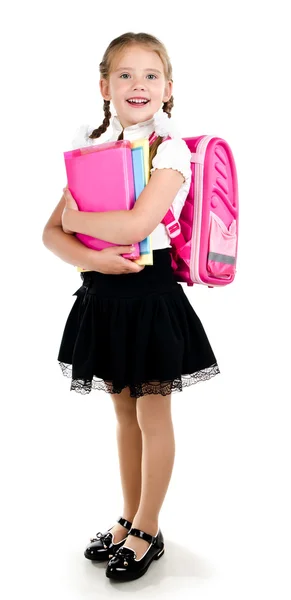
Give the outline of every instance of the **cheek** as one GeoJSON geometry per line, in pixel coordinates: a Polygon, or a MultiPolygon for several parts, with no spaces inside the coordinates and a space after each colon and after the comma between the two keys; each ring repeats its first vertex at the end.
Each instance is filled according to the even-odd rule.
{"type": "Polygon", "coordinates": [[[124,80],[120,80],[115,84],[113,94],[114,92],[115,97],[126,95],[126,92],[128,88],[127,82],[124,80]]]}
{"type": "Polygon", "coordinates": [[[160,84],[162,83],[157,83],[157,84],[152,86],[152,93],[155,97],[159,97],[164,95],[164,85],[160,84]]]}

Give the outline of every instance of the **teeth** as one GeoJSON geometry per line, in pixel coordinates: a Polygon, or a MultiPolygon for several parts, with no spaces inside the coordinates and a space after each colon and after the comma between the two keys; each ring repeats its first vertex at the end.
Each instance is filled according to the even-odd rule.
{"type": "Polygon", "coordinates": [[[132,99],[128,100],[130,103],[145,103],[143,104],[147,103],[147,100],[130,100],[132,99]]]}

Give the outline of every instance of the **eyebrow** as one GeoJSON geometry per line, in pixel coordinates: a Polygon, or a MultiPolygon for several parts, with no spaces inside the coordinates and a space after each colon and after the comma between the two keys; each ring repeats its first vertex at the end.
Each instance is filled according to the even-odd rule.
{"type": "MultiPolygon", "coordinates": [[[[126,67],[124,68],[120,68],[116,69],[116,72],[121,71],[133,71],[134,69],[126,67]]],[[[159,70],[155,69],[146,68],[148,69],[144,69],[144,71],[156,72],[157,73],[162,74],[159,70]]]]}

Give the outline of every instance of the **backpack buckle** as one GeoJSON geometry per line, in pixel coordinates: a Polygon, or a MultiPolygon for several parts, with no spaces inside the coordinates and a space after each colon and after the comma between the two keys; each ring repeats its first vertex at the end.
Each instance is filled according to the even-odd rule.
{"type": "Polygon", "coordinates": [[[176,220],[166,225],[166,228],[170,237],[173,238],[177,237],[181,232],[181,227],[179,221],[176,221],[176,220]]]}

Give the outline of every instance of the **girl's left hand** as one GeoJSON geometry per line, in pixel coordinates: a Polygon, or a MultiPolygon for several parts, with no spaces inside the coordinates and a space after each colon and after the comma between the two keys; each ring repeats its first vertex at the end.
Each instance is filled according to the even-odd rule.
{"type": "Polygon", "coordinates": [[[67,219],[69,214],[69,210],[79,210],[76,202],[73,197],[68,188],[68,186],[66,186],[63,190],[64,195],[66,202],[65,207],[62,214],[62,227],[64,232],[68,234],[72,234],[76,233],[72,231],[66,227],[67,223],[67,219]]]}

